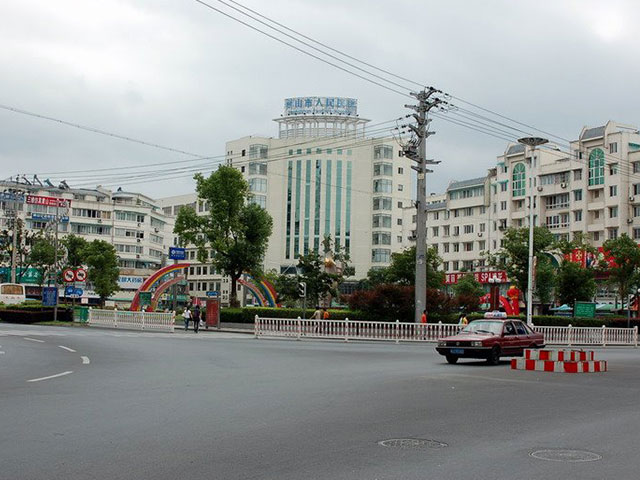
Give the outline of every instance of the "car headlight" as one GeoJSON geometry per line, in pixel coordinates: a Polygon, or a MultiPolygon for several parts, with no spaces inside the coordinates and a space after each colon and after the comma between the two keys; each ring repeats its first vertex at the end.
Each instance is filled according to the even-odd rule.
{"type": "Polygon", "coordinates": [[[438,346],[446,346],[446,341],[444,340],[438,340],[438,346]]]}
{"type": "Polygon", "coordinates": [[[474,347],[482,347],[483,345],[482,341],[472,341],[471,344],[474,347]]]}

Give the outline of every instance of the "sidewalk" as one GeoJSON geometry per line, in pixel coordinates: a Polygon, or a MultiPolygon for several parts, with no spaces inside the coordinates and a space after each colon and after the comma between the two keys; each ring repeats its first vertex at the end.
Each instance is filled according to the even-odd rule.
{"type": "MultiPolygon", "coordinates": [[[[236,333],[253,334],[254,332],[254,324],[240,323],[230,323],[226,322],[221,324],[220,328],[212,327],[208,329],[205,327],[200,327],[198,332],[211,332],[209,333],[222,332],[236,333]]],[[[184,331],[184,322],[175,322],[175,332],[184,331]]],[[[191,331],[193,330],[193,324],[191,321],[189,324],[188,330],[191,331]]]]}

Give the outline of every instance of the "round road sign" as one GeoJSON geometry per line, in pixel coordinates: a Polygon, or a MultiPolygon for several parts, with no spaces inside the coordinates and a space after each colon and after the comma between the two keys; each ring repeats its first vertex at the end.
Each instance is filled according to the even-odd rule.
{"type": "Polygon", "coordinates": [[[75,279],[80,282],[84,282],[85,281],[87,277],[87,273],[85,269],[80,268],[75,271],[75,279]]]}
{"type": "Polygon", "coordinates": [[[63,272],[63,280],[66,282],[73,282],[75,278],[75,274],[73,270],[71,269],[65,269],[63,272]]]}

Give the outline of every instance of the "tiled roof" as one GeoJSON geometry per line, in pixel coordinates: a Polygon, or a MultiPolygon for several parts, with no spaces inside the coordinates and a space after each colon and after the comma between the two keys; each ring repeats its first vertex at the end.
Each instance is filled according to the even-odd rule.
{"type": "Polygon", "coordinates": [[[439,210],[446,209],[446,201],[441,201],[443,202],[439,202],[426,205],[425,209],[426,211],[439,210]]]}
{"type": "Polygon", "coordinates": [[[601,126],[599,127],[589,128],[584,131],[580,138],[581,140],[585,140],[587,139],[603,137],[605,132],[605,126],[601,126]]]}
{"type": "Polygon", "coordinates": [[[520,153],[524,153],[525,149],[525,145],[523,144],[514,144],[516,145],[511,145],[508,149],[506,153],[506,155],[512,155],[520,153]]]}
{"type": "Polygon", "coordinates": [[[475,178],[461,181],[455,181],[450,183],[447,189],[447,191],[455,190],[467,187],[480,185],[484,185],[486,177],[479,177],[475,178]]]}

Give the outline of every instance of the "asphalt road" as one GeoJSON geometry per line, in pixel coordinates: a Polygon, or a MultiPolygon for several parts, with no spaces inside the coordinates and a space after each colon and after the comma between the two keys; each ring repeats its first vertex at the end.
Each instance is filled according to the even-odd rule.
{"type": "Polygon", "coordinates": [[[472,360],[449,366],[433,350],[433,346],[256,339],[243,334],[207,333],[155,334],[72,328],[14,326],[0,323],[0,475],[0,479],[157,479],[455,479],[636,479],[639,474],[638,439],[640,435],[640,351],[631,349],[596,350],[599,358],[609,360],[610,372],[599,374],[559,374],[510,370],[506,362],[494,368],[472,360]],[[532,452],[546,449],[568,449],[594,452],[603,458],[588,462],[545,461],[530,456],[532,452]],[[402,438],[426,439],[444,443],[407,448],[385,447],[377,442],[402,438]]]}

